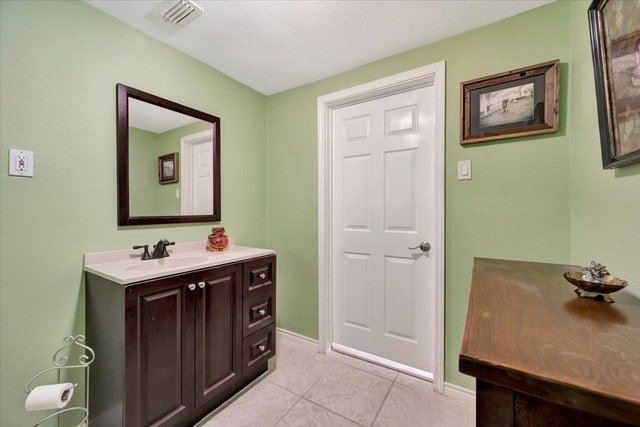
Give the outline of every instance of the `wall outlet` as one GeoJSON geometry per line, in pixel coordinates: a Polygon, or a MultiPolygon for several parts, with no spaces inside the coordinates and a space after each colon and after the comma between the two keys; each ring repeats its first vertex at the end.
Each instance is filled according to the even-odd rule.
{"type": "Polygon", "coordinates": [[[28,151],[13,149],[9,149],[9,175],[16,176],[22,176],[33,177],[34,163],[34,157],[32,151],[28,151]]]}

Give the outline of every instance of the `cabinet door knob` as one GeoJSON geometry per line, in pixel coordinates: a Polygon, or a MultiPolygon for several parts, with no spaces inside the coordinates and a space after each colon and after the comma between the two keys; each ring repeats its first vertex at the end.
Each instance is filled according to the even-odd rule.
{"type": "Polygon", "coordinates": [[[259,276],[260,279],[264,279],[266,278],[266,274],[264,273],[260,273],[259,276]]]}
{"type": "Polygon", "coordinates": [[[258,314],[262,316],[266,314],[266,311],[264,309],[260,309],[258,312],[258,314]]]}
{"type": "Polygon", "coordinates": [[[202,290],[205,286],[207,284],[203,281],[199,282],[198,281],[198,285],[202,290]]]}
{"type": "Polygon", "coordinates": [[[263,345],[260,345],[258,348],[260,352],[262,352],[267,348],[263,345]]]}
{"type": "Polygon", "coordinates": [[[192,283],[188,285],[188,289],[192,291],[196,289],[196,285],[193,283],[192,283]]]}

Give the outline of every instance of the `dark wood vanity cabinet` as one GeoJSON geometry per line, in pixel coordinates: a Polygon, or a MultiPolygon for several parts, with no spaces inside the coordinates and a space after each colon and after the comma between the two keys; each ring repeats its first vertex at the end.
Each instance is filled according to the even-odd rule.
{"type": "MultiPolygon", "coordinates": [[[[127,287],[125,291],[125,339],[124,343],[125,363],[124,377],[125,399],[124,406],[126,423],[134,425],[149,425],[162,419],[173,424],[185,419],[194,406],[193,381],[188,380],[194,377],[193,350],[195,291],[188,291],[187,284],[191,275],[162,279],[127,287]]],[[[94,383],[89,386],[98,387],[99,378],[93,378],[94,383]]],[[[119,346],[115,346],[111,352],[122,351],[119,346]]],[[[103,351],[103,357],[116,357],[103,351]]],[[[92,405],[93,398],[89,398],[92,405]]]]}
{"type": "Polygon", "coordinates": [[[96,351],[96,359],[91,368],[90,405],[91,426],[151,426],[183,426],[192,425],[266,370],[268,359],[275,354],[275,255],[247,261],[123,286],[92,274],[87,273],[87,342],[96,351]],[[258,280],[271,282],[259,293],[244,299],[244,290],[254,280],[246,275],[247,265],[267,269],[269,274],[258,280]]]}

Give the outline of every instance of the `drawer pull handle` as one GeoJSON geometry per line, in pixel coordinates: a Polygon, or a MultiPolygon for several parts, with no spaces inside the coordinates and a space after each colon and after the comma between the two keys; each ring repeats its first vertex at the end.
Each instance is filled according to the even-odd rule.
{"type": "Polygon", "coordinates": [[[205,283],[204,281],[200,281],[202,282],[198,282],[198,286],[202,289],[204,288],[206,284],[205,283]]]}
{"type": "Polygon", "coordinates": [[[262,352],[267,348],[263,345],[260,345],[258,348],[259,351],[262,352]]]}
{"type": "Polygon", "coordinates": [[[192,283],[188,285],[188,289],[192,291],[194,291],[196,289],[196,285],[193,283],[192,283]]]}
{"type": "Polygon", "coordinates": [[[258,312],[259,315],[262,316],[266,314],[266,310],[262,309],[261,308],[258,312]]]}
{"type": "Polygon", "coordinates": [[[266,278],[266,274],[264,273],[260,273],[259,276],[260,279],[264,279],[266,278]]]}

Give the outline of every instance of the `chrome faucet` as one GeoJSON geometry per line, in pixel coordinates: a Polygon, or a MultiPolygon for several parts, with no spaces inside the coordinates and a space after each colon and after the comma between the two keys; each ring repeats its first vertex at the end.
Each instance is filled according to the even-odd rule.
{"type": "Polygon", "coordinates": [[[133,249],[144,249],[144,252],[140,260],[146,260],[157,259],[165,257],[169,257],[169,253],[167,251],[166,247],[171,245],[175,245],[175,242],[170,242],[166,239],[161,239],[155,246],[154,244],[154,249],[153,254],[150,255],[148,249],[148,245],[139,245],[133,246],[133,249]]]}

